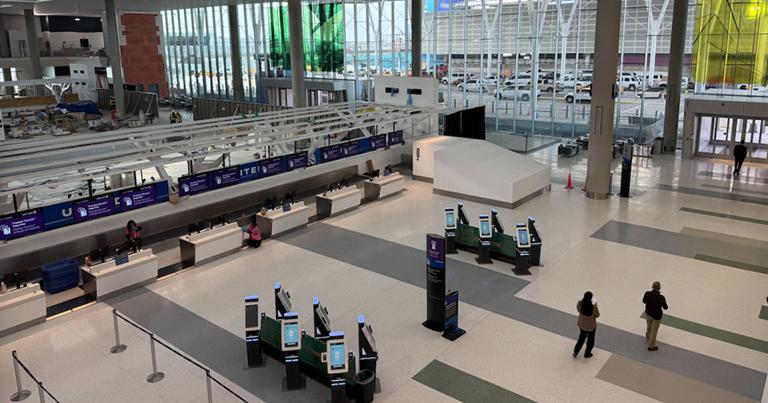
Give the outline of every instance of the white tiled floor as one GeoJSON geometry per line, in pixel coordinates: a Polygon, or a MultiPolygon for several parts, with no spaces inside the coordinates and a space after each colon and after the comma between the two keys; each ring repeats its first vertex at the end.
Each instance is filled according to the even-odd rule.
{"type": "MultiPolygon", "coordinates": [[[[151,285],[150,289],[234,334],[242,335],[242,296],[261,293],[263,306],[273,307],[272,286],[278,280],[291,292],[296,311],[309,313],[314,295],[328,308],[334,327],[355,335],[357,314],[364,313],[374,329],[380,349],[379,373],[383,393],[375,401],[408,402],[446,402],[454,400],[410,379],[434,358],[536,401],[597,401],[614,402],[651,401],[648,397],[594,378],[610,354],[601,350],[598,330],[596,358],[589,360],[570,358],[573,341],[467,304],[461,307],[461,326],[469,332],[453,344],[422,328],[425,290],[274,240],[255,250],[248,250],[151,285]]],[[[730,182],[697,175],[702,170],[728,173],[728,166],[707,161],[685,161],[665,155],[636,165],[633,187],[645,194],[630,199],[588,200],[580,190],[567,190],[553,184],[552,191],[514,210],[498,209],[507,228],[533,214],[544,239],[543,267],[534,269],[519,297],[570,313],[584,290],[594,290],[601,306],[600,322],[641,335],[644,330],[640,298],[653,280],[661,280],[672,315],[760,339],[768,340],[768,321],[757,319],[768,290],[768,279],[765,275],[589,238],[592,233],[611,219],[677,232],[685,226],[765,240],[767,231],[763,225],[679,212],[681,206],[724,212],[763,219],[768,216],[767,206],[658,190],[655,184],[664,183],[700,188],[703,183],[726,185],[730,182]]],[[[63,401],[109,402],[206,401],[203,376],[190,365],[158,349],[166,379],[155,385],[144,380],[150,371],[147,340],[125,325],[121,336],[130,349],[117,356],[107,352],[113,341],[111,307],[99,303],[0,340],[0,400],[6,399],[14,388],[10,352],[15,349],[52,392],[63,401]]],[[[330,224],[422,249],[426,232],[442,232],[441,208],[455,204],[455,200],[433,194],[428,183],[407,181],[407,192],[326,221],[330,224]]],[[[659,335],[661,341],[768,373],[767,355],[664,326],[659,335]]],[[[557,160],[552,147],[537,152],[533,157],[552,165],[556,178],[586,171],[586,159],[557,160]]],[[[766,177],[767,167],[750,166],[738,187],[768,192],[757,176],[766,177]]],[[[470,219],[490,207],[466,201],[465,208],[470,219]]],[[[509,264],[497,262],[487,268],[512,276],[509,264]]],[[[463,252],[457,258],[474,264],[472,255],[463,252]]],[[[216,401],[228,401],[225,393],[216,391],[216,401]]],[[[305,314],[303,327],[311,328],[311,315],[305,314]]]]}

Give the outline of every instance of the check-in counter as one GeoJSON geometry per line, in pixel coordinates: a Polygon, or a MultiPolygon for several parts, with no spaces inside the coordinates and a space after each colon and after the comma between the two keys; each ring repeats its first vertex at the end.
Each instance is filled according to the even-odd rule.
{"type": "Polygon", "coordinates": [[[46,311],[45,294],[41,289],[39,283],[34,283],[18,289],[13,288],[8,290],[0,295],[0,337],[33,325],[44,322],[46,317],[46,311]]]}
{"type": "Polygon", "coordinates": [[[115,259],[94,265],[81,267],[83,278],[83,288],[86,294],[94,295],[96,299],[100,300],[112,294],[141,286],[156,281],[158,274],[158,259],[151,249],[143,249],[135,253],[128,254],[128,261],[122,264],[117,265],[115,259]]]}
{"type": "Polygon", "coordinates": [[[305,226],[308,224],[310,216],[309,208],[302,202],[298,202],[291,205],[291,209],[284,213],[281,208],[274,209],[266,212],[267,215],[257,214],[257,222],[263,237],[266,238],[274,236],[287,231],[305,226]]]}
{"type": "Polygon", "coordinates": [[[405,189],[404,184],[404,177],[398,173],[393,173],[387,176],[380,176],[364,182],[365,198],[369,200],[373,200],[386,197],[401,191],[405,189]]]}
{"type": "Polygon", "coordinates": [[[354,186],[349,186],[334,191],[317,194],[316,197],[317,215],[321,218],[332,216],[357,207],[361,204],[362,194],[362,190],[358,189],[354,186]]]}
{"type": "Polygon", "coordinates": [[[214,259],[239,250],[243,242],[243,232],[236,222],[235,222],[183,236],[179,237],[182,264],[183,268],[203,264],[214,259]]]}

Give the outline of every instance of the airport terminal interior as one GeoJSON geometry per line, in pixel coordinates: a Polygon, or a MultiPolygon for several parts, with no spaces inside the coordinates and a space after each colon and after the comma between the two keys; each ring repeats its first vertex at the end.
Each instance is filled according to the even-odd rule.
{"type": "Polygon", "coordinates": [[[0,0],[0,401],[51,402],[768,402],[768,0],[160,0],[0,0]]]}

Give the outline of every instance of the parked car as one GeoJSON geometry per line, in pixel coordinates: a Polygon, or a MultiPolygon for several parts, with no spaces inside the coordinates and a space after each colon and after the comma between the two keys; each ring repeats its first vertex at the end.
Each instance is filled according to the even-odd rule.
{"type": "Polygon", "coordinates": [[[531,85],[532,78],[531,74],[527,73],[520,73],[520,74],[512,76],[503,82],[502,85],[507,86],[531,85]]]}
{"type": "Polygon", "coordinates": [[[618,86],[624,90],[632,91],[636,91],[640,86],[637,80],[632,76],[622,76],[617,79],[618,86]]]}
{"type": "MultiPolygon", "coordinates": [[[[495,92],[495,97],[498,99],[516,99],[524,101],[530,100],[531,92],[530,86],[505,86],[495,92]]],[[[537,90],[536,96],[538,97],[541,95],[541,91],[537,90]]]]}
{"type": "Polygon", "coordinates": [[[636,95],[638,98],[651,99],[660,99],[664,98],[665,94],[665,90],[661,88],[653,88],[643,91],[638,91],[636,95]]]}
{"type": "Polygon", "coordinates": [[[478,91],[487,92],[487,90],[478,80],[474,79],[470,79],[460,83],[455,87],[462,92],[466,87],[466,91],[478,91]]]}
{"type": "Polygon", "coordinates": [[[568,92],[565,97],[565,101],[570,104],[575,103],[580,103],[591,102],[591,87],[587,87],[579,91],[572,92],[568,92]]]}
{"type": "Polygon", "coordinates": [[[578,90],[585,87],[590,86],[591,82],[584,80],[580,80],[575,78],[571,76],[566,76],[561,79],[557,81],[558,86],[564,89],[574,89],[578,90]]]}
{"type": "Polygon", "coordinates": [[[445,85],[456,85],[461,82],[467,79],[468,78],[466,74],[464,73],[452,73],[449,75],[447,75],[441,79],[441,83],[445,85]]]}

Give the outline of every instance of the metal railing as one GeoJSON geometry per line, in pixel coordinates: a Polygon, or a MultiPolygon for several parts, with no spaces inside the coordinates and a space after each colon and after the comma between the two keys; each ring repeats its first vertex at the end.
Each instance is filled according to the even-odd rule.
{"type": "Polygon", "coordinates": [[[12,350],[12,357],[16,382],[17,391],[11,395],[10,400],[16,402],[25,400],[31,395],[31,391],[22,389],[19,367],[21,367],[33,381],[37,384],[39,395],[39,402],[44,403],[45,401],[45,395],[47,394],[54,402],[59,403],[59,400],[55,398],[31,372],[21,361],[18,357],[16,350],[12,350]]]}
{"type": "Polygon", "coordinates": [[[135,322],[119,313],[116,309],[112,309],[115,335],[115,345],[109,349],[111,353],[116,354],[123,352],[128,348],[125,344],[121,344],[120,340],[118,324],[118,317],[130,325],[150,336],[150,349],[152,365],[152,373],[147,376],[147,382],[154,383],[161,381],[165,375],[157,369],[157,360],[155,347],[155,343],[160,344],[170,351],[204,371],[206,380],[206,386],[208,402],[212,403],[213,399],[212,386],[211,381],[215,382],[234,397],[243,402],[248,403],[248,401],[211,375],[211,370],[203,365],[197,362],[159,338],[151,332],[135,322]]]}

